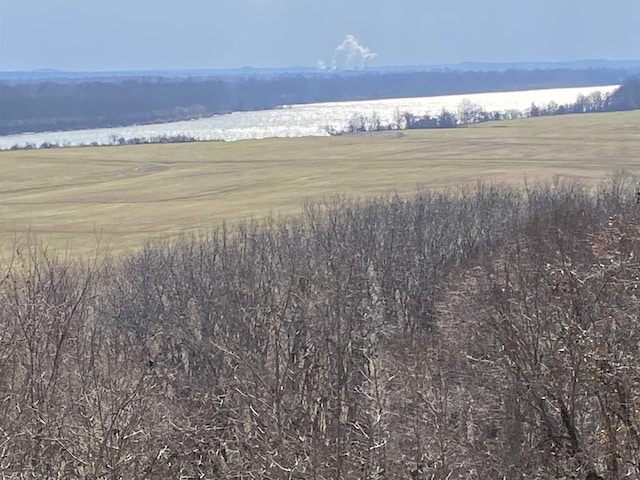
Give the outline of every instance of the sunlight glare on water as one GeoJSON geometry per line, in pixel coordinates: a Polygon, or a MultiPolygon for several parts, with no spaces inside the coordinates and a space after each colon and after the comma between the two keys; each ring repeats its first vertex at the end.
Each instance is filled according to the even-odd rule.
{"type": "Polygon", "coordinates": [[[532,105],[543,106],[553,102],[565,104],[574,102],[579,94],[586,96],[595,91],[610,93],[618,86],[606,86],[471,94],[413,98],[400,98],[364,101],[333,102],[287,106],[269,110],[240,112],[186,121],[112,128],[106,128],[0,136],[0,150],[6,150],[15,146],[23,148],[30,144],[38,147],[44,143],[56,144],[60,146],[96,145],[111,145],[121,138],[125,140],[137,139],[152,141],[165,137],[185,136],[201,141],[225,140],[229,141],[278,137],[327,136],[327,126],[341,132],[355,116],[369,118],[376,115],[382,125],[394,124],[398,112],[408,112],[415,115],[434,114],[444,109],[454,112],[463,100],[467,99],[489,111],[524,111],[532,105]]]}

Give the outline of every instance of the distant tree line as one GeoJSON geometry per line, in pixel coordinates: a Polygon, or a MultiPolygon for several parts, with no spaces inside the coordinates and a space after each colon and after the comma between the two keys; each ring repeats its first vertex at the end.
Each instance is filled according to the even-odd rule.
{"type": "Polygon", "coordinates": [[[230,112],[273,108],[281,105],[319,102],[442,95],[481,92],[611,84],[619,84],[626,74],[625,70],[603,69],[580,70],[562,69],[491,72],[476,71],[470,72],[449,71],[439,72],[373,72],[282,75],[263,77],[259,76],[173,79],[169,78],[146,78],[78,81],[0,82],[0,135],[18,133],[120,126],[141,123],[151,123],[180,120],[230,112]]]}
{"type": "Polygon", "coordinates": [[[203,237],[153,243],[126,257],[81,262],[57,261],[36,245],[14,245],[0,269],[0,469],[7,478],[57,478],[382,479],[436,480],[506,478],[586,480],[636,478],[640,475],[640,343],[637,259],[640,254],[640,220],[633,193],[634,179],[619,174],[597,192],[578,184],[559,180],[546,185],[513,188],[484,185],[448,192],[420,192],[411,198],[387,197],[364,201],[338,199],[308,205],[300,218],[218,229],[203,237]]]}
{"type": "Polygon", "coordinates": [[[631,78],[624,81],[622,85],[612,93],[607,95],[600,92],[595,92],[587,96],[579,95],[574,103],[563,105],[559,105],[553,102],[545,106],[540,107],[533,104],[528,112],[531,117],[550,115],[557,115],[577,113],[587,113],[621,111],[640,109],[640,78],[631,78]]]}
{"type": "MultiPolygon", "coordinates": [[[[127,138],[114,135],[111,136],[109,145],[117,146],[151,144],[180,143],[196,142],[198,139],[192,136],[180,134],[174,135],[167,135],[147,137],[137,137],[127,138]]],[[[53,142],[46,141],[39,144],[28,142],[23,146],[14,145],[8,150],[24,150],[61,148],[66,146],[53,142]]],[[[93,147],[104,146],[96,142],[81,145],[79,146],[93,147]]],[[[223,140],[215,140],[218,141],[225,141],[223,140]]]]}
{"type": "Polygon", "coordinates": [[[581,94],[572,103],[560,105],[555,102],[540,106],[533,104],[528,110],[487,111],[481,106],[472,102],[468,99],[464,99],[453,112],[443,108],[438,114],[427,113],[421,116],[408,112],[396,112],[394,123],[382,124],[376,114],[369,117],[361,115],[356,115],[350,119],[343,132],[332,127],[326,127],[326,131],[331,135],[372,131],[406,129],[426,129],[453,128],[491,121],[508,120],[519,118],[549,116],[569,114],[621,111],[640,109],[640,79],[633,78],[627,80],[611,94],[607,94],[597,91],[586,96],[581,94]]]}

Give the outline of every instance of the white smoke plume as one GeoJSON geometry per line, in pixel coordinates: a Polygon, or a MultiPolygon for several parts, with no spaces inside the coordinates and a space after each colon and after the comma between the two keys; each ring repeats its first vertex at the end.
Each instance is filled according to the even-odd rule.
{"type": "MultiPolygon", "coordinates": [[[[331,64],[332,69],[345,70],[362,69],[366,67],[369,62],[378,57],[377,53],[372,52],[365,46],[360,44],[354,35],[348,34],[345,38],[342,43],[337,46],[334,51],[334,55],[331,64]]],[[[323,61],[318,61],[318,68],[325,69],[327,66],[323,61]]]]}

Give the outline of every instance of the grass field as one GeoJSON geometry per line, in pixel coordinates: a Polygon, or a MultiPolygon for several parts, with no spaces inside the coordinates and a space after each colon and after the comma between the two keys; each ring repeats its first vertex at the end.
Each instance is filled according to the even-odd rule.
{"type": "Polygon", "coordinates": [[[5,255],[15,242],[24,242],[29,232],[56,250],[70,248],[74,255],[94,252],[97,244],[119,253],[139,246],[152,237],[172,236],[189,231],[204,231],[226,220],[230,224],[247,218],[299,212],[304,199],[314,199],[337,193],[360,197],[389,192],[409,193],[418,186],[435,187],[451,186],[479,180],[516,182],[524,180],[547,179],[555,175],[575,176],[591,183],[602,179],[620,167],[634,172],[640,164],[640,111],[621,113],[561,116],[492,123],[463,129],[406,131],[398,139],[386,132],[373,135],[256,140],[252,141],[57,149],[0,152],[0,249],[5,255]]]}

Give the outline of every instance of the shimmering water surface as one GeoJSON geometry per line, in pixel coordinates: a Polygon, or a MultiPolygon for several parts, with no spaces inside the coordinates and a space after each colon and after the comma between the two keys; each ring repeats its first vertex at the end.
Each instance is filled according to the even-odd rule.
{"type": "Polygon", "coordinates": [[[398,112],[409,112],[415,115],[435,114],[444,109],[454,112],[465,98],[489,111],[524,111],[534,103],[540,107],[554,101],[559,104],[573,103],[579,94],[586,95],[596,91],[608,94],[618,86],[605,86],[487,93],[411,98],[401,98],[365,101],[333,102],[288,106],[269,110],[240,112],[186,121],[112,128],[106,128],[0,136],[0,150],[10,149],[15,146],[23,148],[30,144],[38,147],[44,143],[56,144],[60,146],[97,145],[111,145],[121,138],[125,140],[137,139],[155,141],[163,137],[185,136],[201,141],[223,140],[228,141],[275,137],[327,136],[327,127],[340,131],[345,129],[354,117],[377,117],[382,125],[395,123],[398,112]]]}

